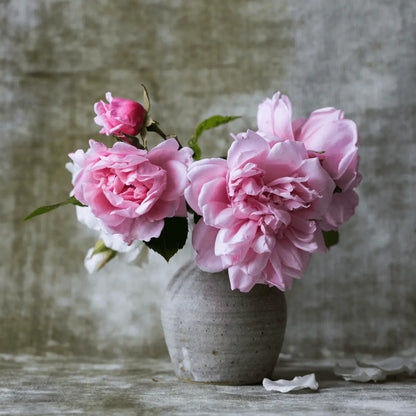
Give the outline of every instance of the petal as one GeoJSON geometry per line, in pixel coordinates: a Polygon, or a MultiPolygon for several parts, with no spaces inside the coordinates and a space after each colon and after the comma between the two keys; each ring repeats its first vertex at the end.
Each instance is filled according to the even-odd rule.
{"type": "Polygon", "coordinates": [[[266,281],[269,285],[274,286],[278,288],[283,291],[291,288],[291,280],[284,276],[282,272],[282,267],[280,259],[278,252],[271,256],[267,265],[265,269],[265,273],[266,281]]]}
{"type": "Polygon", "coordinates": [[[230,169],[235,169],[239,168],[243,165],[252,160],[264,160],[269,152],[270,146],[266,140],[255,132],[248,130],[246,136],[241,138],[241,139],[233,142],[228,152],[227,162],[230,169]]]}
{"type": "Polygon", "coordinates": [[[317,232],[318,228],[316,222],[310,220],[306,220],[300,217],[292,216],[292,221],[290,225],[286,230],[285,235],[290,241],[293,245],[300,249],[311,253],[319,251],[323,248],[320,246],[321,241],[317,232]]]}
{"type": "Polygon", "coordinates": [[[284,94],[280,99],[280,93],[278,92],[270,99],[266,99],[263,103],[259,105],[257,116],[258,130],[267,133],[272,134],[277,137],[284,140],[293,140],[294,138],[291,119],[292,117],[292,107],[289,98],[284,94]]]}
{"type": "Polygon", "coordinates": [[[225,209],[230,203],[228,193],[227,195],[226,181],[225,177],[221,176],[208,181],[202,185],[201,190],[199,194],[198,201],[198,206],[202,207],[213,202],[223,203],[225,209]]]}
{"type": "Polygon", "coordinates": [[[271,235],[267,234],[261,234],[259,233],[257,237],[253,243],[252,246],[253,251],[259,254],[267,253],[271,253],[275,245],[276,241],[275,237],[271,235]]]}
{"type": "Polygon", "coordinates": [[[179,146],[178,142],[173,138],[171,138],[164,141],[153,148],[148,152],[148,159],[154,164],[159,166],[163,166],[167,162],[175,158],[175,155],[178,150],[179,146]]]}
{"type": "Polygon", "coordinates": [[[236,261],[240,261],[244,259],[256,235],[258,227],[257,222],[248,220],[235,222],[230,228],[223,228],[219,230],[215,244],[215,251],[216,255],[231,255],[236,257],[236,261]]]}
{"type": "Polygon", "coordinates": [[[169,201],[177,199],[182,196],[186,187],[188,183],[187,174],[187,170],[186,166],[182,163],[175,160],[171,160],[164,164],[164,168],[167,174],[166,177],[167,181],[166,186],[161,197],[162,200],[169,201]]]}
{"type": "Polygon", "coordinates": [[[114,97],[111,102],[110,107],[110,116],[116,118],[124,124],[136,127],[141,127],[144,117],[146,113],[145,109],[137,102],[130,100],[117,97],[114,97]]]}
{"type": "MultiPolygon", "coordinates": [[[[146,219],[150,221],[155,221],[162,220],[165,218],[173,217],[178,212],[179,208],[181,208],[181,213],[183,214],[183,206],[181,207],[179,199],[172,201],[164,201],[159,199],[155,201],[155,204],[149,208],[147,212],[144,214],[146,219]]],[[[186,215],[183,215],[182,216],[186,217],[186,215]]]]}
{"type": "Polygon", "coordinates": [[[112,94],[111,92],[106,92],[105,96],[107,101],[109,102],[107,103],[111,103],[113,99],[112,94]]]}
{"type": "Polygon", "coordinates": [[[357,193],[353,190],[347,190],[349,191],[334,194],[330,205],[326,213],[323,218],[319,223],[323,230],[336,230],[346,221],[353,215],[358,204],[359,200],[357,193]]]}
{"type": "Polygon", "coordinates": [[[76,212],[77,218],[79,222],[85,225],[89,228],[97,231],[101,230],[101,221],[94,215],[89,207],[84,207],[76,206],[76,212]]]}
{"type": "Polygon", "coordinates": [[[125,242],[126,241],[129,245],[135,240],[149,241],[150,239],[159,237],[161,233],[164,226],[164,220],[154,221],[150,221],[142,217],[140,217],[133,221],[130,232],[126,235],[123,236],[125,242]]]}
{"type": "Polygon", "coordinates": [[[303,126],[307,120],[306,118],[298,118],[292,122],[292,128],[295,139],[298,137],[303,126]]]}
{"type": "Polygon", "coordinates": [[[186,200],[193,210],[202,216],[202,207],[199,206],[198,200],[203,186],[210,181],[219,177],[225,177],[227,172],[227,164],[226,160],[217,158],[219,159],[206,159],[195,162],[191,165],[188,171],[188,178],[190,183],[185,190],[185,196],[186,200]]]}
{"type": "Polygon", "coordinates": [[[296,119],[297,124],[296,129],[298,134],[295,136],[295,140],[300,140],[299,135],[304,136],[308,134],[313,134],[322,127],[326,124],[336,121],[344,119],[344,115],[343,111],[337,109],[332,107],[328,107],[314,110],[303,124],[301,130],[298,129],[299,125],[296,119]]]}
{"type": "MultiPolygon", "coordinates": [[[[356,150],[349,159],[349,164],[345,169],[345,173],[336,181],[337,186],[338,186],[344,191],[357,187],[360,183],[362,178],[360,173],[358,171],[359,160],[360,158],[356,150]]],[[[345,161],[347,164],[348,160],[345,161]]]]}
{"type": "Polygon", "coordinates": [[[335,190],[335,184],[325,169],[323,169],[318,158],[311,158],[303,161],[298,171],[299,175],[307,178],[307,186],[310,190],[314,191],[317,195],[311,203],[309,208],[298,210],[299,215],[302,215],[309,219],[319,219],[323,217],[327,211],[332,199],[334,188],[335,190]]]}
{"type": "Polygon", "coordinates": [[[308,158],[308,155],[305,147],[302,143],[291,141],[286,141],[274,144],[264,163],[264,169],[266,172],[264,179],[265,184],[271,182],[275,179],[284,176],[289,176],[298,169],[304,160],[308,158]]]}
{"type": "Polygon", "coordinates": [[[196,225],[193,231],[192,238],[192,244],[197,254],[196,261],[199,267],[203,270],[213,272],[217,272],[225,269],[222,263],[221,257],[215,255],[214,251],[215,241],[218,233],[218,229],[209,226],[204,223],[201,218],[196,225]]]}
{"type": "Polygon", "coordinates": [[[268,391],[277,391],[283,393],[287,393],[292,391],[296,391],[304,389],[318,390],[319,386],[318,382],[316,380],[315,375],[316,374],[312,373],[307,375],[294,377],[292,380],[287,380],[281,379],[274,381],[267,378],[263,378],[263,387],[268,391]]]}
{"type": "Polygon", "coordinates": [[[103,253],[97,253],[93,255],[94,249],[95,248],[90,248],[87,252],[87,253],[84,259],[84,265],[90,275],[91,274],[98,270],[96,269],[105,258],[105,254],[103,253]]]}
{"type": "MultiPolygon", "coordinates": [[[[203,185],[198,199],[198,206],[202,208],[202,213],[205,222],[209,225],[216,226],[217,225],[217,218],[221,212],[229,207],[229,199],[226,190],[225,177],[219,177],[203,185]]],[[[227,210],[229,216],[232,214],[231,210],[227,210]]]]}
{"type": "Polygon", "coordinates": [[[109,107],[108,104],[107,104],[102,101],[100,101],[94,104],[94,112],[99,116],[106,113],[109,107]]]}
{"type": "Polygon", "coordinates": [[[176,217],[187,217],[188,213],[187,212],[186,202],[184,197],[182,197],[179,199],[179,203],[174,215],[176,217]]]}
{"type": "Polygon", "coordinates": [[[228,227],[234,220],[233,210],[225,205],[221,203],[217,202],[213,202],[203,206],[202,215],[207,225],[213,226],[218,228],[223,227],[228,227]]]}
{"type": "Polygon", "coordinates": [[[334,180],[340,180],[346,172],[352,161],[356,157],[357,149],[358,135],[356,126],[353,121],[344,119],[329,122],[325,124],[318,123],[319,127],[317,130],[315,124],[306,122],[302,129],[302,133],[298,139],[303,142],[308,150],[319,152],[324,152],[324,156],[322,164],[334,180]]]}
{"type": "Polygon", "coordinates": [[[238,265],[249,275],[258,283],[262,282],[262,273],[268,262],[270,257],[270,253],[266,252],[261,254],[259,254],[254,251],[250,249],[242,262],[238,265]]]}
{"type": "Polygon", "coordinates": [[[249,275],[239,266],[231,266],[228,270],[230,283],[231,285],[231,290],[239,289],[242,292],[249,292],[253,288],[256,283],[256,279],[249,275]]]}
{"type": "Polygon", "coordinates": [[[277,245],[276,251],[278,251],[281,262],[284,267],[295,271],[294,276],[301,277],[305,271],[308,265],[309,259],[301,254],[306,252],[300,250],[295,246],[287,239],[281,239],[277,245]]]}

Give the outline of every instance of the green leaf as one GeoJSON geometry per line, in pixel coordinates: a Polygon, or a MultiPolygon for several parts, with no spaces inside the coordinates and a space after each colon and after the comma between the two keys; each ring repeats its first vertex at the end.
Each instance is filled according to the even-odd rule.
{"type": "Polygon", "coordinates": [[[334,190],[334,193],[342,193],[342,189],[340,187],[336,186],[334,190]]]}
{"type": "Polygon", "coordinates": [[[23,221],[26,221],[30,219],[39,215],[41,215],[56,209],[62,206],[68,205],[71,204],[83,207],[87,206],[85,205],[84,205],[73,196],[69,197],[66,201],[51,205],[43,206],[36,209],[23,219],[23,221]]]}
{"type": "Polygon", "coordinates": [[[164,218],[165,224],[160,236],[157,238],[153,238],[148,242],[144,242],[147,246],[161,255],[168,261],[175,253],[185,245],[188,232],[188,227],[187,218],[181,217],[164,218]]]}
{"type": "Polygon", "coordinates": [[[196,213],[194,213],[193,216],[194,223],[197,224],[200,219],[201,221],[202,216],[196,213]]]}
{"type": "Polygon", "coordinates": [[[202,133],[206,130],[211,129],[234,120],[240,118],[240,116],[225,116],[215,115],[201,122],[197,127],[193,135],[188,142],[188,146],[194,151],[194,160],[199,160],[201,157],[201,150],[198,144],[198,140],[202,133]]]}
{"type": "Polygon", "coordinates": [[[329,248],[334,245],[336,245],[339,241],[339,232],[337,231],[322,231],[323,233],[324,240],[327,248],[329,248]]]}

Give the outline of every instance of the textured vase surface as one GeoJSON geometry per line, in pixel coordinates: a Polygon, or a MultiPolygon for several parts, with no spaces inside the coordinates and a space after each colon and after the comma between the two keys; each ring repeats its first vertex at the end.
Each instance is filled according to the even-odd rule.
{"type": "Polygon", "coordinates": [[[243,293],[237,290],[231,291],[227,271],[216,273],[202,272],[192,261],[181,268],[173,277],[167,287],[162,303],[161,315],[166,342],[175,372],[178,378],[187,381],[224,384],[254,384],[261,383],[264,377],[271,377],[281,349],[286,323],[286,304],[284,294],[276,288],[271,288],[265,285],[256,285],[249,293],[243,293]]]}

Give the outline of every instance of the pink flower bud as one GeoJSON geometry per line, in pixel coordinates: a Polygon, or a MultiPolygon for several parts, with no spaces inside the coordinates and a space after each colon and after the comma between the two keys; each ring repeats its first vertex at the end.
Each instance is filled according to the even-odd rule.
{"type": "Polygon", "coordinates": [[[115,97],[113,98],[111,93],[107,91],[106,96],[108,104],[102,101],[95,103],[94,110],[97,115],[94,120],[96,124],[103,127],[100,131],[101,134],[109,135],[114,134],[120,136],[127,134],[132,136],[136,136],[142,127],[146,117],[146,111],[142,105],[137,102],[123,98],[115,97]]]}

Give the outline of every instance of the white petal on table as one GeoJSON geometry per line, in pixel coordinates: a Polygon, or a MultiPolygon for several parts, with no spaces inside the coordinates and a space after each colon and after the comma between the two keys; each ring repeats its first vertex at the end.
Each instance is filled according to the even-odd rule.
{"type": "Polygon", "coordinates": [[[390,375],[407,374],[410,376],[416,375],[416,360],[397,356],[393,356],[385,359],[379,360],[371,358],[358,358],[353,366],[349,367],[344,367],[337,365],[334,370],[335,374],[342,377],[345,381],[367,382],[372,381],[376,382],[385,380],[390,375]]]}
{"type": "Polygon", "coordinates": [[[263,378],[263,387],[268,391],[277,391],[283,393],[305,389],[318,390],[319,386],[318,382],[316,380],[315,375],[316,374],[312,373],[307,375],[295,377],[291,380],[286,380],[282,379],[274,381],[267,378],[263,378]]]}
{"type": "Polygon", "coordinates": [[[363,367],[357,366],[353,368],[344,368],[337,365],[334,370],[335,375],[341,376],[344,380],[349,381],[363,382],[363,383],[367,382],[372,381],[376,382],[385,380],[386,376],[385,372],[377,368],[371,367],[363,367]]]}
{"type": "Polygon", "coordinates": [[[362,358],[358,358],[357,362],[359,366],[368,367],[374,367],[379,369],[383,371],[388,375],[395,375],[403,373],[407,373],[410,377],[411,376],[416,374],[416,360],[412,360],[408,358],[394,356],[382,360],[378,360],[362,358]]]}

